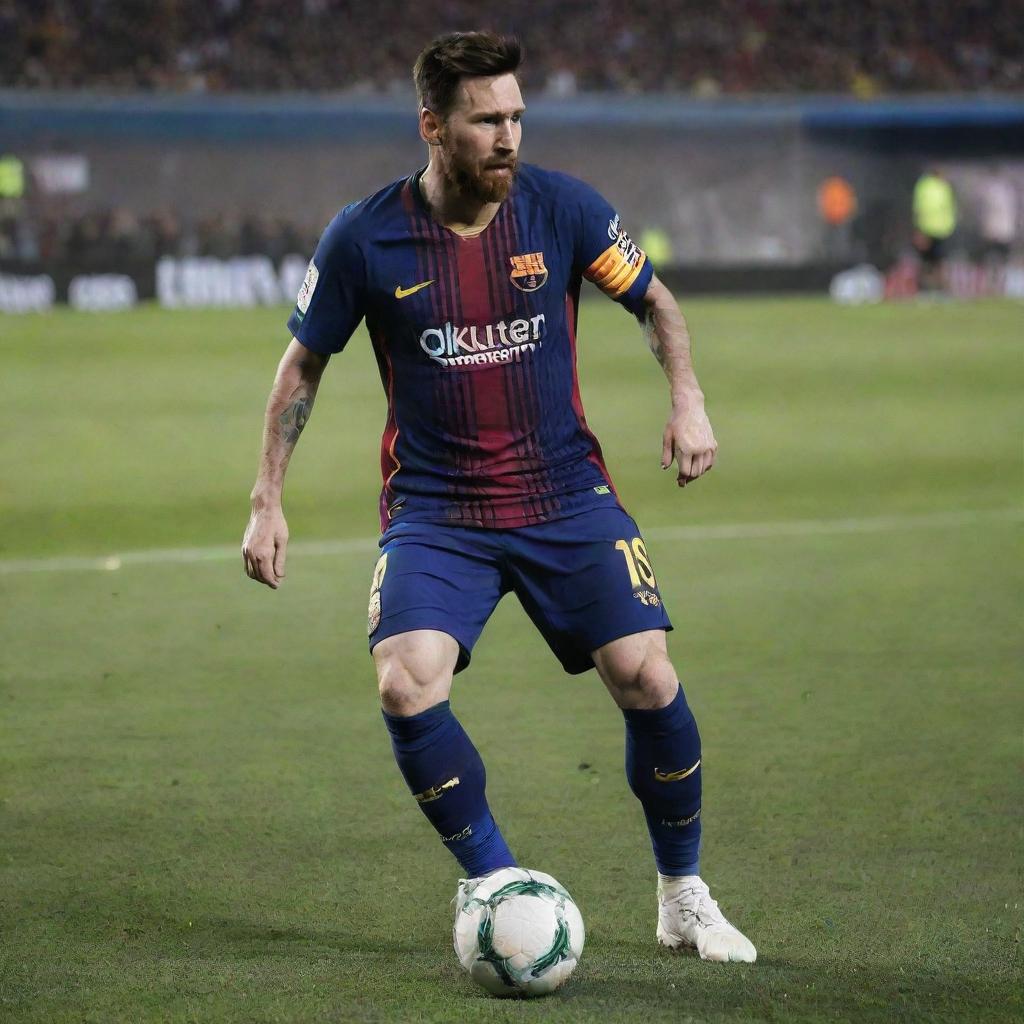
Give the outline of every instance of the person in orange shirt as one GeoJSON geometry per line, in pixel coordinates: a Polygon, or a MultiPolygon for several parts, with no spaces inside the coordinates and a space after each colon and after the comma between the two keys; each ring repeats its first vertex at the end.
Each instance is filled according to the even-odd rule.
{"type": "Polygon", "coordinates": [[[850,226],[857,209],[857,198],[853,186],[842,177],[834,175],[825,179],[819,187],[817,194],[817,204],[820,215],[825,225],[825,253],[827,258],[838,260],[849,254],[850,244],[850,226]]]}

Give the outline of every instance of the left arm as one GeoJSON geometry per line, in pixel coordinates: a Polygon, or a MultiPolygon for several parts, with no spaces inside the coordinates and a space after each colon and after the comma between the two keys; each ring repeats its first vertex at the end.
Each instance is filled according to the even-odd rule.
{"type": "Polygon", "coordinates": [[[662,469],[668,469],[674,458],[678,467],[678,484],[681,488],[699,477],[713,466],[718,446],[704,408],[704,396],[693,370],[690,337],[685,320],[671,292],[654,275],[644,296],[644,334],[650,348],[662,367],[670,384],[671,412],[663,434],[662,469]]]}

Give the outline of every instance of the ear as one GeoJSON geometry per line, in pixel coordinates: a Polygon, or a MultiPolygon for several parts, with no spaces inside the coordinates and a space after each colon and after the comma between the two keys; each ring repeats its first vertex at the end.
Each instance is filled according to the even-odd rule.
{"type": "Polygon", "coordinates": [[[429,145],[436,146],[441,145],[441,134],[443,127],[443,122],[434,112],[425,107],[421,107],[419,119],[419,130],[421,138],[429,145]]]}

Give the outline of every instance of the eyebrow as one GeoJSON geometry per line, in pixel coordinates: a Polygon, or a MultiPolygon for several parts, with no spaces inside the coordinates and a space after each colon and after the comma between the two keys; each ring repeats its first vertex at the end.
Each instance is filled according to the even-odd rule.
{"type": "Polygon", "coordinates": [[[520,115],[524,113],[526,108],[523,106],[507,112],[497,110],[483,111],[479,111],[471,115],[474,118],[499,117],[520,115]]]}

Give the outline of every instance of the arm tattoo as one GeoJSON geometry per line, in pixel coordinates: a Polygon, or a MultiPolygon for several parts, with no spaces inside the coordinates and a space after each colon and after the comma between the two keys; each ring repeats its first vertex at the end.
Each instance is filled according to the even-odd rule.
{"type": "Polygon", "coordinates": [[[651,351],[661,366],[665,368],[665,354],[657,328],[657,309],[651,308],[647,313],[643,327],[645,338],[651,351]]]}
{"type": "Polygon", "coordinates": [[[312,399],[306,395],[293,401],[278,418],[280,429],[280,436],[286,443],[294,445],[297,441],[310,415],[312,404],[312,399]]]}

